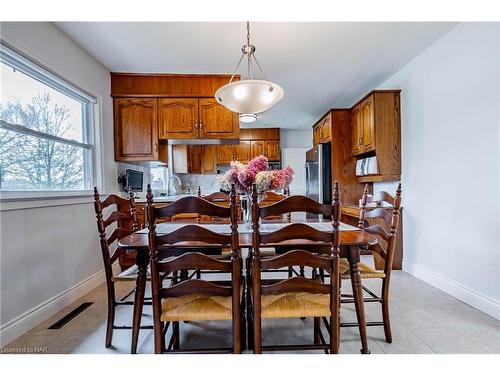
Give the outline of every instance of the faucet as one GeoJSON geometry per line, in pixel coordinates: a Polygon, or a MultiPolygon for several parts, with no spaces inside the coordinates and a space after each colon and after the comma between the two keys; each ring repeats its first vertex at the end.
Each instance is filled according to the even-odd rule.
{"type": "Polygon", "coordinates": [[[171,194],[170,185],[171,187],[171,182],[172,178],[175,178],[177,181],[180,188],[181,186],[181,181],[178,176],[177,176],[173,174],[168,178],[167,183],[167,196],[170,196],[171,194]]]}

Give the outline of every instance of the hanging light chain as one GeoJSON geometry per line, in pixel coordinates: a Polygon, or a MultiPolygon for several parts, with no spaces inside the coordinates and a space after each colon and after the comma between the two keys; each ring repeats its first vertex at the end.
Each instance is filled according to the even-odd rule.
{"type": "Polygon", "coordinates": [[[234,70],[229,83],[233,81],[235,75],[245,55],[247,55],[247,73],[249,78],[253,80],[253,75],[252,58],[256,64],[263,77],[264,80],[266,80],[265,74],[259,64],[255,55],[255,47],[250,44],[250,24],[247,20],[247,44],[242,49],[242,54],[238,63],[234,70]]]}
{"type": "Polygon", "coordinates": [[[248,20],[247,23],[247,45],[250,46],[250,25],[248,20]]]}

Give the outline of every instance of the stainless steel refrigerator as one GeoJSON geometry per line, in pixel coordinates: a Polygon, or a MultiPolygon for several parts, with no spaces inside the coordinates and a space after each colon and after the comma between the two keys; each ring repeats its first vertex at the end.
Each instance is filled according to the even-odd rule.
{"type": "Polygon", "coordinates": [[[330,142],[325,144],[319,144],[306,152],[306,163],[305,167],[306,179],[306,195],[312,199],[325,204],[332,204],[332,180],[331,157],[331,146],[330,142]]]}

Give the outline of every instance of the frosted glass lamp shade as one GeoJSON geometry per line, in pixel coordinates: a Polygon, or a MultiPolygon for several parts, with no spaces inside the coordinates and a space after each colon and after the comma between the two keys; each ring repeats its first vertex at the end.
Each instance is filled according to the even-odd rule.
{"type": "Polygon", "coordinates": [[[243,113],[239,115],[239,118],[240,122],[247,123],[255,122],[257,119],[257,115],[255,114],[251,114],[243,113]]]}
{"type": "Polygon", "coordinates": [[[270,108],[274,105],[281,101],[284,96],[284,92],[283,88],[273,82],[262,80],[241,80],[227,84],[219,88],[215,93],[215,97],[218,102],[233,112],[248,114],[255,114],[263,112],[270,108]]]}

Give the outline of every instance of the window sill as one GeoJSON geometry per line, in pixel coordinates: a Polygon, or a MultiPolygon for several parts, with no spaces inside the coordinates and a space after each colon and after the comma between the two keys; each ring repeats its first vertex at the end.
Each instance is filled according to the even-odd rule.
{"type": "Polygon", "coordinates": [[[84,191],[59,192],[4,192],[0,193],[0,212],[5,211],[24,209],[70,205],[93,203],[93,192],[89,190],[84,191]]]}

